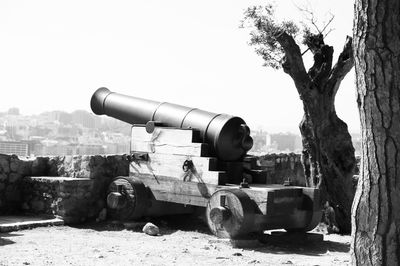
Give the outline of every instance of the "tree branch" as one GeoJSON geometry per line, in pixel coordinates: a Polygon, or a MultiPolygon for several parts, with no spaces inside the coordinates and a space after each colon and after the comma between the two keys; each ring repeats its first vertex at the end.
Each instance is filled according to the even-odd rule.
{"type": "Polygon", "coordinates": [[[276,39],[284,51],[285,56],[283,60],[282,67],[285,73],[289,74],[293,80],[300,96],[304,96],[307,94],[310,82],[310,80],[305,69],[304,64],[299,46],[296,43],[292,36],[283,31],[276,35],[276,39]]]}
{"type": "MultiPolygon", "coordinates": [[[[332,14],[331,13],[331,17],[320,32],[321,33],[323,33],[331,23],[334,19],[336,17],[332,14]]],[[[331,30],[324,36],[324,38],[328,35],[331,30]]]]}
{"type": "Polygon", "coordinates": [[[354,64],[353,52],[352,43],[352,37],[347,36],[345,45],[341,53],[338,58],[337,62],[330,72],[328,80],[325,87],[326,88],[326,92],[334,97],[338,90],[341,82],[347,74],[352,68],[354,64]]]}
{"type": "Polygon", "coordinates": [[[333,51],[333,47],[324,44],[318,49],[313,50],[314,54],[314,62],[313,66],[309,69],[308,74],[314,86],[314,87],[318,88],[321,93],[323,89],[323,84],[328,80],[332,66],[333,51]]]}
{"type": "Polygon", "coordinates": [[[299,10],[305,14],[305,19],[307,20],[315,27],[316,31],[320,34],[322,33],[319,28],[317,24],[317,20],[316,20],[314,15],[314,11],[311,10],[307,7],[306,6],[302,7],[298,6],[295,4],[294,4],[297,8],[299,10]]]}

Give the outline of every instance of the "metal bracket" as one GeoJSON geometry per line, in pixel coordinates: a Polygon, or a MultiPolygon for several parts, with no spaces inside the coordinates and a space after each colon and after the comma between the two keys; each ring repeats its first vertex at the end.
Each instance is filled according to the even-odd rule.
{"type": "Polygon", "coordinates": [[[191,160],[185,160],[182,166],[182,170],[185,172],[187,172],[192,169],[194,165],[193,166],[193,161],[191,160]]]}
{"type": "Polygon", "coordinates": [[[134,161],[149,161],[149,157],[148,153],[142,152],[135,152],[131,153],[131,160],[134,161]]]}

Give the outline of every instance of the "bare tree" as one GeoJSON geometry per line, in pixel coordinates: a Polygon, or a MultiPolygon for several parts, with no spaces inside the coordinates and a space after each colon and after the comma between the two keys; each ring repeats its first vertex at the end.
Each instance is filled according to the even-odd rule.
{"type": "Polygon", "coordinates": [[[303,164],[307,185],[321,188],[323,202],[328,199],[335,208],[337,222],[342,233],[350,233],[350,227],[351,204],[353,199],[352,178],[356,163],[352,141],[346,124],[337,116],[334,103],[336,94],[343,79],[354,65],[352,45],[352,37],[347,37],[344,47],[338,58],[337,62],[333,65],[333,47],[325,44],[324,39],[329,32],[328,27],[333,19],[333,15],[323,27],[318,27],[312,13],[307,10],[311,27],[304,26],[301,43],[313,54],[314,63],[307,72],[303,60],[303,54],[296,40],[299,36],[300,29],[298,25],[291,21],[278,22],[274,17],[274,9],[272,5],[251,7],[246,10],[242,26],[252,28],[250,44],[256,47],[256,53],[263,57],[265,66],[277,69],[282,68],[292,79],[303,104],[304,110],[304,116],[299,126],[302,137],[303,147],[303,164]]]}
{"type": "Polygon", "coordinates": [[[362,148],[361,171],[357,192],[353,203],[352,224],[352,257],[354,265],[400,265],[400,55],[400,2],[396,0],[356,0],[353,36],[354,40],[356,78],[359,110],[360,114],[362,133],[362,148]]]}

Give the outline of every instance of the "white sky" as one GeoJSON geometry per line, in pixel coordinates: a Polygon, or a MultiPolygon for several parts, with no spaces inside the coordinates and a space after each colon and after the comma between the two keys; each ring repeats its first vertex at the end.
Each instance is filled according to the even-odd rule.
{"type": "MultiPolygon", "coordinates": [[[[143,0],[139,1],[121,0],[34,0],[0,0],[0,112],[18,106],[23,114],[34,114],[50,110],[72,111],[78,109],[90,110],[89,103],[92,93],[99,87],[103,86],[120,93],[162,101],[167,101],[217,112],[221,112],[241,116],[253,130],[262,127],[271,132],[289,131],[296,132],[303,113],[302,105],[291,79],[281,71],[275,71],[262,66],[262,61],[248,45],[249,38],[248,31],[238,28],[246,6],[265,3],[265,1],[221,0],[190,1],[186,0],[143,0]]],[[[319,15],[330,11],[337,16],[332,27],[336,29],[328,37],[326,42],[334,46],[336,56],[341,51],[346,35],[351,35],[353,8],[353,1],[345,0],[328,1],[322,0],[309,1],[319,15]]],[[[355,95],[354,72],[350,72],[343,82],[338,94],[336,104],[338,114],[349,126],[351,132],[359,132],[359,121],[355,95]]],[[[280,16],[300,20],[299,13],[290,0],[277,1],[280,16]]],[[[305,3],[301,0],[295,0],[299,6],[305,3]]]]}

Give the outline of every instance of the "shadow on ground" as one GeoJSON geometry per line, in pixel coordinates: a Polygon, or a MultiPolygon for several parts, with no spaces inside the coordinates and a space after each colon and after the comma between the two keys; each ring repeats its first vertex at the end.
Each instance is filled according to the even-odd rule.
{"type": "Polygon", "coordinates": [[[202,233],[212,235],[207,226],[205,222],[196,214],[183,214],[179,215],[174,215],[159,217],[155,217],[143,219],[136,221],[123,222],[117,221],[112,221],[108,220],[103,222],[91,222],[70,226],[79,229],[91,229],[97,231],[113,231],[130,230],[136,232],[141,232],[144,225],[148,222],[150,222],[158,226],[162,235],[169,235],[174,233],[178,231],[193,231],[202,233]]]}
{"type": "Polygon", "coordinates": [[[0,233],[0,246],[3,246],[12,244],[16,243],[15,241],[8,239],[8,237],[12,237],[21,236],[24,234],[12,233],[0,233]]]}
{"type": "Polygon", "coordinates": [[[345,243],[326,240],[325,241],[321,240],[322,241],[309,241],[305,242],[299,241],[298,242],[292,241],[293,242],[285,241],[273,241],[263,242],[262,245],[251,249],[252,250],[265,253],[282,254],[298,254],[312,256],[317,256],[326,255],[327,252],[339,252],[346,253],[350,251],[350,243],[345,243]]]}

